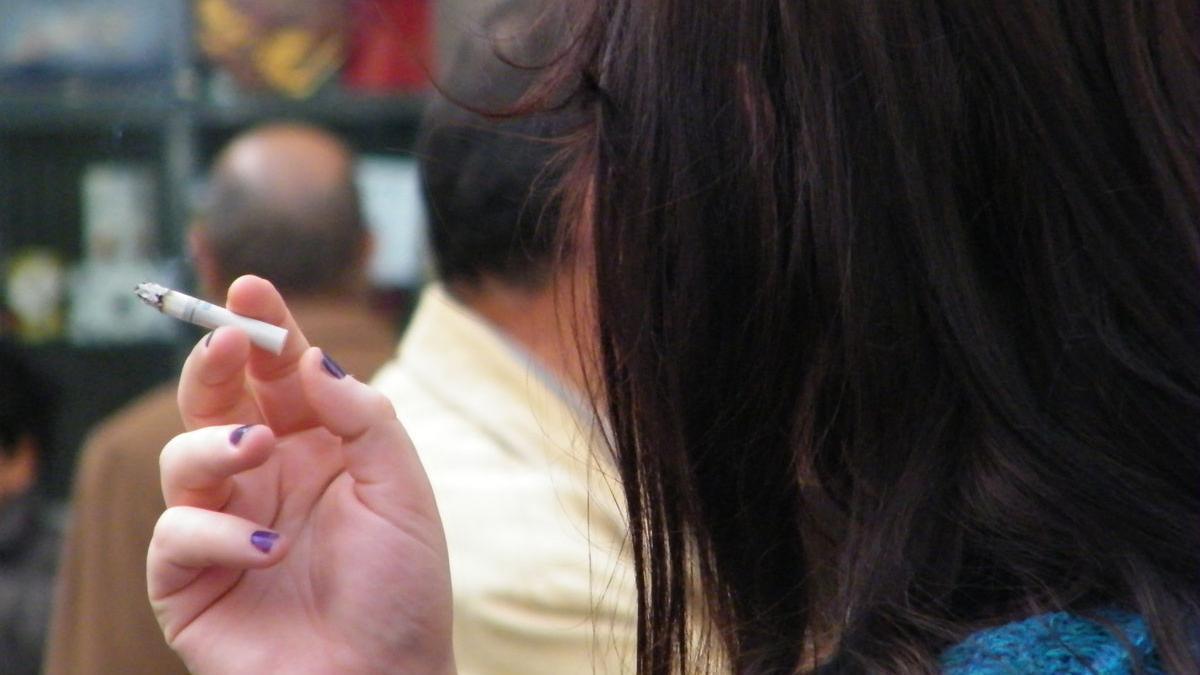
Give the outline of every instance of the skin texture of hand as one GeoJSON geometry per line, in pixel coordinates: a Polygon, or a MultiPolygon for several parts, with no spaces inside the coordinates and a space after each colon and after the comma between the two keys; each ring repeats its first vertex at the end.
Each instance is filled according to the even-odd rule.
{"type": "Polygon", "coordinates": [[[157,524],[147,559],[149,596],[165,636],[193,673],[452,673],[450,581],[444,537],[431,489],[414,450],[386,397],[347,375],[305,340],[273,286],[261,279],[243,276],[230,287],[226,304],[232,311],[288,328],[288,341],[280,357],[252,347],[243,332],[223,327],[195,346],[184,367],[179,392],[180,409],[188,431],[164,447],[160,463],[167,510],[157,524]]]}

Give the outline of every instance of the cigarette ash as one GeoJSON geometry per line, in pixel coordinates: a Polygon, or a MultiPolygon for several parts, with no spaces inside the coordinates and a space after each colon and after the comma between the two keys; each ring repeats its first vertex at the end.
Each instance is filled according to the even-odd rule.
{"type": "Polygon", "coordinates": [[[144,282],[135,287],[135,294],[145,303],[161,311],[163,308],[163,298],[170,291],[165,287],[149,282],[144,282]]]}

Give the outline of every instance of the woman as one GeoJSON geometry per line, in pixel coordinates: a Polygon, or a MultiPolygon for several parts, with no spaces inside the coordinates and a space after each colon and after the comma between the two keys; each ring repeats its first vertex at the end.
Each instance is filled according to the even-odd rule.
{"type": "MultiPolygon", "coordinates": [[[[569,85],[593,114],[575,143],[576,172],[565,188],[587,205],[582,249],[594,258],[603,397],[629,505],[640,597],[639,670],[650,674],[722,668],[747,673],[822,672],[1198,672],[1200,664],[1200,175],[1200,11],[1195,2],[1063,3],[1023,0],[1000,3],[838,1],[614,0],[570,11],[579,28],[547,86],[569,85]]],[[[195,671],[449,672],[449,591],[436,508],[408,442],[380,396],[349,378],[297,333],[281,358],[250,351],[243,335],[223,329],[186,364],[179,401],[192,431],[165,449],[163,468],[168,505],[149,554],[150,593],[167,636],[195,671]]],[[[231,308],[296,329],[279,299],[261,280],[245,279],[230,288],[231,308]]]]}

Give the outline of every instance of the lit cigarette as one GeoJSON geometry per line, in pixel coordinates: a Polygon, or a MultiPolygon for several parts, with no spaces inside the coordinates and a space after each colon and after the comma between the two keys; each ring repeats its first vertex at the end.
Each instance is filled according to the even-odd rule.
{"type": "Polygon", "coordinates": [[[210,329],[226,326],[236,327],[246,332],[252,343],[277,355],[281,354],[288,334],[286,329],[264,322],[236,314],[224,308],[154,283],[144,282],[135,287],[135,292],[142,301],[169,316],[210,329]]]}

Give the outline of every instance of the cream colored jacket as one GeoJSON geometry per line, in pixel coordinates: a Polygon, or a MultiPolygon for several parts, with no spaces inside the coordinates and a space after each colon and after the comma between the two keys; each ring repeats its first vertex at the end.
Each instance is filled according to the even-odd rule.
{"type": "Polygon", "coordinates": [[[389,396],[414,443],[431,480],[447,536],[454,595],[454,647],[460,675],[560,675],[633,672],[636,629],[635,595],[626,524],[611,461],[600,457],[587,406],[547,374],[531,357],[451,297],[441,286],[427,287],[395,358],[380,370],[372,383],[389,396]]]}

